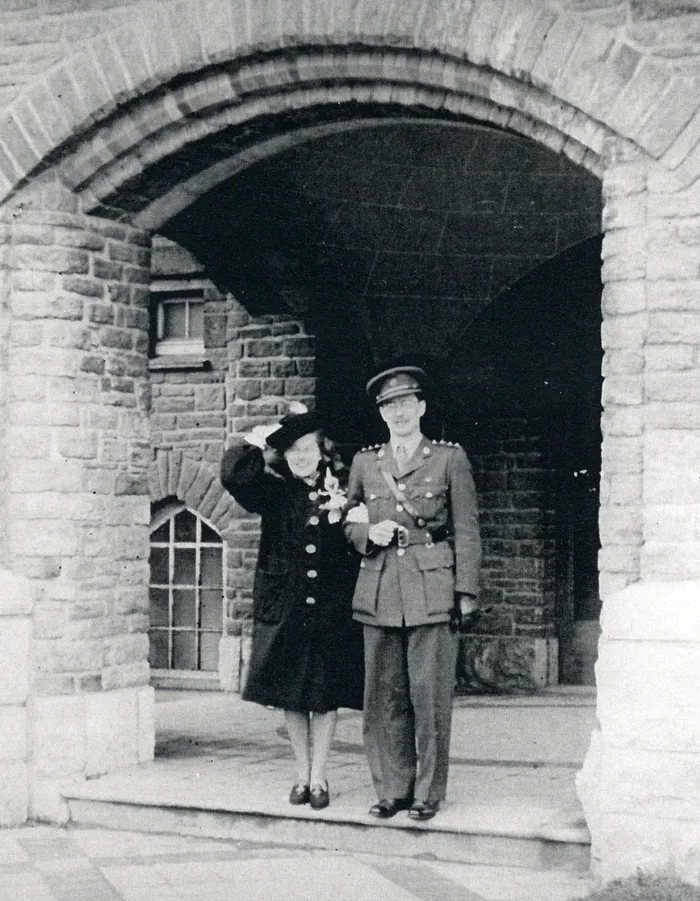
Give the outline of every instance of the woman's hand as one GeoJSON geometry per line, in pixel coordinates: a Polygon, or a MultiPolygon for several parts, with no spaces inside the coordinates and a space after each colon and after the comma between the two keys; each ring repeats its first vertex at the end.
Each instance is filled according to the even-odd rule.
{"type": "Polygon", "coordinates": [[[389,545],[393,539],[396,530],[399,525],[394,521],[388,520],[384,520],[370,526],[368,535],[369,539],[376,545],[381,547],[385,547],[389,545]]]}

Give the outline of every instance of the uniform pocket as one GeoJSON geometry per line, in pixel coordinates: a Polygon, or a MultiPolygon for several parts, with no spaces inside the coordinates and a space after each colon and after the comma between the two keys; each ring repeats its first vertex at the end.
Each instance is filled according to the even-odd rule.
{"type": "Polygon", "coordinates": [[[452,548],[446,541],[433,545],[419,545],[413,549],[415,557],[422,580],[427,612],[431,614],[446,613],[452,609],[454,602],[454,553],[452,548]]]}
{"type": "Polygon", "coordinates": [[[387,554],[383,553],[373,557],[363,557],[360,564],[353,600],[353,611],[375,615],[376,611],[379,582],[387,554]]]}
{"type": "Polygon", "coordinates": [[[440,518],[440,514],[447,510],[447,502],[446,498],[447,490],[447,486],[439,484],[417,485],[407,495],[409,499],[424,518],[429,521],[433,519],[440,518]]]}

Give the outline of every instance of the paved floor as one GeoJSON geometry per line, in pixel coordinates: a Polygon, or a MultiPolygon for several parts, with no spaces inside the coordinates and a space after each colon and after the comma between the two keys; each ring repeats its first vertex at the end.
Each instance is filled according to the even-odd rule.
{"type": "MultiPolygon", "coordinates": [[[[292,841],[279,844],[272,829],[254,842],[71,826],[64,829],[40,825],[0,831],[0,901],[225,901],[265,899],[331,901],[378,899],[393,901],[565,901],[585,896],[593,886],[588,874],[479,863],[447,862],[428,858],[420,849],[428,836],[417,835],[419,851],[407,857],[394,855],[391,837],[410,826],[398,816],[385,827],[372,828],[368,834],[379,838],[367,848],[340,851],[341,844],[323,850],[292,841]]],[[[455,829],[465,822],[488,835],[530,832],[577,840],[585,830],[572,780],[583,758],[596,714],[592,695],[562,694],[532,698],[456,699],[449,799],[430,829],[455,829]]],[[[280,713],[241,702],[235,694],[159,692],[156,708],[157,760],[151,765],[86,783],[87,794],[176,803],[261,810],[276,824],[293,810],[286,801],[292,770],[291,754],[280,713]]],[[[342,711],[330,765],[331,805],[325,813],[329,822],[353,822],[360,832],[373,796],[362,751],[360,714],[342,711]]],[[[126,819],[114,826],[131,829],[126,819]]]]}
{"type": "Polygon", "coordinates": [[[524,869],[467,865],[395,858],[373,855],[353,855],[304,849],[279,848],[170,835],[154,835],[108,830],[37,826],[0,831],[0,897],[5,901],[235,901],[242,898],[246,901],[366,901],[566,901],[584,896],[592,888],[588,877],[561,873],[542,874],[524,869]]]}

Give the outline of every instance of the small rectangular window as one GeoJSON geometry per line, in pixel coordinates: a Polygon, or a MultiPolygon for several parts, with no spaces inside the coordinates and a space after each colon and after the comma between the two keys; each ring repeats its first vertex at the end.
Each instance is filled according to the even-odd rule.
{"type": "Polygon", "coordinates": [[[156,358],[161,357],[173,357],[202,356],[204,352],[204,288],[189,286],[178,287],[153,285],[151,291],[151,356],[156,358]]]}

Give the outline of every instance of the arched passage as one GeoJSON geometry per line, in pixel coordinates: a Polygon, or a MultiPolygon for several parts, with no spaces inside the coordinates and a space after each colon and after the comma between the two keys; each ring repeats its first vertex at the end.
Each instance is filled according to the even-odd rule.
{"type": "MultiPolygon", "coordinates": [[[[9,561],[56,590],[49,600],[74,603],[77,581],[61,561],[99,544],[105,509],[93,497],[87,518],[83,507],[73,511],[76,530],[52,528],[52,545],[32,553],[32,514],[22,495],[38,487],[105,495],[110,522],[127,542],[132,584],[121,584],[120,615],[134,616],[135,639],[109,635],[107,672],[79,676],[54,672],[43,723],[56,722],[54,697],[69,686],[94,691],[124,690],[117,702],[133,712],[132,746],[117,761],[142,759],[149,752],[134,739],[147,717],[147,696],[129,690],[144,674],[138,623],[144,520],[146,420],[144,291],[148,233],[179,212],[178,187],[192,201],[256,160],[332,129],[351,127],[353,117],[406,115],[488,123],[529,137],[601,175],[604,188],[604,384],[601,586],[609,614],[609,639],[599,672],[601,731],[591,755],[590,772],[605,775],[605,794],[582,781],[595,850],[606,875],[636,867],[638,859],[615,844],[621,811],[625,835],[657,836],[651,860],[679,862],[667,811],[654,797],[646,821],[638,815],[639,800],[618,773],[630,771],[628,752],[652,774],[667,776],[679,746],[695,760],[698,750],[693,733],[665,729],[663,715],[650,737],[644,691],[632,711],[620,707],[620,672],[630,672],[628,646],[646,642],[653,656],[660,641],[683,639],[687,593],[698,575],[697,490],[693,471],[698,449],[696,279],[699,257],[692,214],[698,170],[696,77],[653,53],[643,35],[614,14],[605,21],[535,2],[452,4],[427,3],[329,5],[322,0],[271,4],[185,1],[180,3],[138,3],[113,19],[114,28],[86,41],[20,90],[7,108],[0,146],[0,187],[6,200],[3,226],[3,322],[0,333],[10,380],[3,379],[4,434],[9,561]],[[51,428],[54,460],[71,466],[25,469],[27,400],[51,428]],[[75,394],[75,367],[90,407],[88,420],[75,420],[74,408],[57,402],[75,394]],[[92,434],[66,432],[99,420],[111,430],[109,448],[92,434]],[[636,580],[633,625],[619,615],[632,595],[617,592],[636,580]],[[46,393],[47,357],[41,362],[26,347],[50,347],[51,391],[46,393]],[[659,597],[677,628],[670,632],[658,617],[659,597]],[[98,332],[105,353],[88,353],[98,332]]],[[[99,733],[97,745],[75,755],[69,733],[49,734],[37,731],[67,748],[74,771],[94,774],[104,767],[110,732],[99,733]]],[[[34,811],[57,817],[55,791],[44,781],[34,811]]],[[[86,705],[71,696],[65,721],[83,729],[86,705]]],[[[84,650],[91,667],[105,650],[99,641],[84,650]]],[[[656,667],[658,697],[663,695],[665,669],[656,667]]],[[[97,572],[90,588],[107,594],[97,572]]]]}

